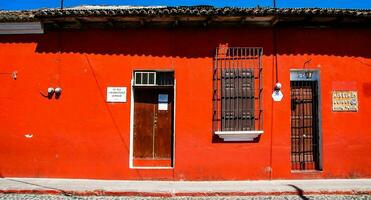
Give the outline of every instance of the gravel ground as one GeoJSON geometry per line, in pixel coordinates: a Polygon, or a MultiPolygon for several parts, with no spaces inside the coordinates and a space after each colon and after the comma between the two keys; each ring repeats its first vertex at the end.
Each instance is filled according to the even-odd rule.
{"type": "Polygon", "coordinates": [[[244,199],[253,200],[279,200],[283,199],[288,200],[305,200],[309,199],[311,200],[313,199],[324,200],[328,199],[341,200],[359,199],[364,200],[371,200],[371,195],[309,195],[303,196],[291,195],[269,196],[253,196],[237,197],[239,196],[229,197],[216,196],[210,197],[173,197],[169,198],[155,197],[136,197],[130,196],[132,197],[119,196],[121,197],[115,196],[75,196],[53,195],[45,195],[23,194],[0,194],[0,199],[11,200],[17,200],[21,199],[32,200],[39,200],[37,199],[44,200],[125,200],[143,200],[141,199],[148,200],[146,199],[157,200],[169,199],[176,200],[197,200],[201,199],[212,200],[240,200],[244,199]]]}

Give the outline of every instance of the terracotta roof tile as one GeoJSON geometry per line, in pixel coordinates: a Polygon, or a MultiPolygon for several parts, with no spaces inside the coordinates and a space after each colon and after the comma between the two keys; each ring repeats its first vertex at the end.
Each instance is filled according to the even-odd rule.
{"type": "Polygon", "coordinates": [[[142,7],[120,6],[83,6],[79,7],[62,9],[46,9],[30,11],[15,11],[11,12],[5,11],[0,11],[0,21],[4,22],[25,21],[35,21],[42,20],[43,18],[66,17],[82,17],[80,16],[88,17],[93,16],[97,17],[112,16],[141,16],[145,17],[160,16],[273,16],[271,15],[292,17],[299,16],[334,16],[353,17],[357,18],[362,17],[371,18],[371,10],[351,9],[333,9],[311,8],[281,8],[277,9],[271,8],[246,8],[230,7],[218,8],[210,6],[190,6],[168,7],[142,7]]]}

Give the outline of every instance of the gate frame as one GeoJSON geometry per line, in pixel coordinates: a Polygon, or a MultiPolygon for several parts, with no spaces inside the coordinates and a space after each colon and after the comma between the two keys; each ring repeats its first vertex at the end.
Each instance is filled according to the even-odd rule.
{"type": "MultiPolygon", "coordinates": [[[[322,92],[321,90],[320,71],[319,69],[306,69],[300,68],[302,69],[290,69],[290,82],[293,81],[317,81],[317,92],[318,92],[317,96],[318,106],[317,105],[318,120],[318,169],[312,170],[292,170],[290,165],[291,172],[301,173],[312,172],[322,172],[323,170],[323,155],[322,134],[322,100],[321,96],[322,92]],[[299,72],[312,72],[312,76],[310,79],[304,78],[300,78],[297,76],[299,72]]],[[[291,158],[291,148],[292,144],[291,137],[292,132],[291,131],[291,120],[290,121],[290,163],[292,163],[291,158]]],[[[290,100],[291,98],[291,86],[290,88],[290,100]]],[[[290,113],[290,117],[291,119],[291,114],[290,113]]],[[[290,102],[290,106],[291,108],[291,104],[290,102]]]]}

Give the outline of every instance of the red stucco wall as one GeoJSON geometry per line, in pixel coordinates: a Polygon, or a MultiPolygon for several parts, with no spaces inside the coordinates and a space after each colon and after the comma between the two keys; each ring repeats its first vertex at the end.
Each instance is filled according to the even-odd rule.
{"type": "Polygon", "coordinates": [[[272,35],[272,29],[224,28],[194,29],[177,28],[172,30],[163,29],[103,30],[48,32],[42,35],[24,35],[0,36],[0,73],[18,72],[18,79],[14,81],[9,74],[0,74],[0,177],[44,177],[122,179],[219,180],[318,178],[342,178],[371,177],[371,128],[370,124],[371,106],[371,29],[305,29],[289,28],[278,30],[277,40],[279,80],[283,85],[283,102],[272,102],[271,96],[275,75],[272,35]],[[130,82],[133,69],[174,69],[176,80],[176,114],[175,165],[174,169],[159,170],[129,169],[130,121],[130,102],[111,104],[105,102],[107,86],[128,86],[128,100],[130,100],[130,82]],[[216,47],[224,43],[240,47],[263,47],[264,87],[264,133],[258,142],[212,143],[212,59],[216,47]],[[290,162],[290,118],[289,69],[301,69],[305,61],[310,60],[306,67],[320,69],[323,148],[323,172],[291,173],[290,162]],[[351,89],[359,91],[359,112],[333,113],[331,106],[331,92],[335,89],[351,89]],[[47,87],[62,86],[63,92],[59,100],[43,98],[40,92],[46,93],[47,87]],[[32,134],[32,138],[26,138],[25,134],[32,134]]]}

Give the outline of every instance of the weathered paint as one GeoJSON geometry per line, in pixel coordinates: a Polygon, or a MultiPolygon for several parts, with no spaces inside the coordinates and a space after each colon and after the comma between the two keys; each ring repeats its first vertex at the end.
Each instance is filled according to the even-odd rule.
{"type": "Polygon", "coordinates": [[[291,28],[281,29],[277,31],[278,74],[284,96],[282,102],[273,102],[271,96],[275,80],[272,29],[231,28],[177,29],[143,29],[124,30],[93,30],[49,32],[39,35],[0,36],[0,73],[18,72],[18,80],[13,80],[10,74],[0,74],[0,147],[0,177],[40,177],[122,179],[219,180],[318,178],[340,178],[371,177],[371,126],[369,126],[371,110],[371,51],[370,29],[309,29],[291,28]],[[212,142],[212,67],[215,48],[227,42],[229,46],[248,47],[263,47],[264,87],[264,132],[258,142],[236,142],[232,143],[212,142]],[[130,82],[133,69],[175,69],[176,87],[176,114],[175,165],[173,169],[129,169],[130,125],[130,82]],[[320,70],[322,127],[323,143],[323,172],[292,172],[290,166],[290,69],[302,69],[305,62],[312,59],[305,67],[320,70]],[[343,88],[358,91],[359,112],[332,112],[331,91],[343,88]],[[127,103],[106,103],[106,90],[107,86],[128,86],[127,103]],[[59,99],[43,97],[40,93],[46,93],[48,87],[58,87],[64,89],[59,99]]]}

